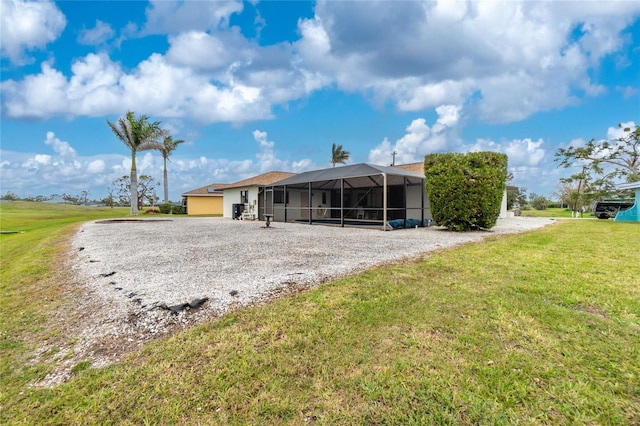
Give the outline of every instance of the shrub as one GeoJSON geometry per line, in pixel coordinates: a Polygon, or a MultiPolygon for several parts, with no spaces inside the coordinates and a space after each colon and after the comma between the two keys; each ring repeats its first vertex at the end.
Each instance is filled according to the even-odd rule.
{"type": "Polygon", "coordinates": [[[186,214],[186,210],[184,206],[182,205],[173,205],[171,209],[172,214],[186,214]]]}
{"type": "Polygon", "coordinates": [[[443,154],[430,154],[425,157],[425,184],[431,207],[433,219],[437,224],[456,231],[465,231],[473,229],[488,229],[495,226],[500,213],[500,208],[506,185],[507,173],[507,155],[493,152],[475,152],[464,154],[447,153],[443,154]]]}
{"type": "Polygon", "coordinates": [[[535,210],[544,210],[547,208],[548,202],[545,197],[541,196],[538,196],[531,200],[531,204],[535,210]]]}
{"type": "Polygon", "coordinates": [[[160,210],[153,208],[149,209],[148,209],[143,213],[146,214],[156,214],[160,213],[160,210]]]}
{"type": "Polygon", "coordinates": [[[159,205],[159,209],[161,213],[166,214],[172,213],[171,212],[171,207],[172,207],[171,203],[163,203],[159,205]]]}

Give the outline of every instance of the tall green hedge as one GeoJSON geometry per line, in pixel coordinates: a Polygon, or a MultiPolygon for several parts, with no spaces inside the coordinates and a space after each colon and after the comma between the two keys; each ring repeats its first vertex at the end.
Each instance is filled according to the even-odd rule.
{"type": "Polygon", "coordinates": [[[425,184],[430,203],[433,220],[439,225],[455,231],[466,231],[474,229],[488,229],[494,227],[499,216],[507,177],[507,155],[494,152],[474,152],[465,154],[448,153],[444,154],[430,154],[425,157],[425,184]]]}

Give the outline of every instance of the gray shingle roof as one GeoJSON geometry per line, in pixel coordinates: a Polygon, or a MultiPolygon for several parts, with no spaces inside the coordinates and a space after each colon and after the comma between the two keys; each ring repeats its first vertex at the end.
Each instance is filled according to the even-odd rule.
{"type": "Polygon", "coordinates": [[[397,176],[418,179],[424,179],[424,175],[395,167],[381,166],[361,163],[359,164],[349,165],[345,166],[304,172],[273,183],[273,186],[294,185],[312,182],[319,182],[343,179],[373,176],[385,174],[389,176],[397,176]]]}

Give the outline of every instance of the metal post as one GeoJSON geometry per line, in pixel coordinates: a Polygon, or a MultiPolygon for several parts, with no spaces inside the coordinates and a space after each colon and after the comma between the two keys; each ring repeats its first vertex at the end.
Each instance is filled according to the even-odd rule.
{"type": "Polygon", "coordinates": [[[404,228],[407,228],[407,178],[403,176],[403,194],[404,214],[404,228]]]}
{"type": "Polygon", "coordinates": [[[312,224],[312,214],[313,210],[312,199],[312,184],[313,183],[309,182],[308,187],[308,208],[309,224],[312,224]]]}
{"type": "Polygon", "coordinates": [[[344,227],[344,180],[342,177],[340,180],[341,185],[340,188],[340,219],[341,227],[344,227]]]}
{"type": "Polygon", "coordinates": [[[386,223],[387,225],[387,205],[388,201],[387,200],[388,196],[387,191],[387,175],[388,174],[384,173],[382,174],[383,178],[383,230],[387,230],[386,223]]]}
{"type": "Polygon", "coordinates": [[[421,191],[421,222],[424,226],[425,217],[424,213],[425,205],[425,182],[426,181],[422,180],[421,191]]]}
{"type": "Polygon", "coordinates": [[[287,188],[285,184],[283,187],[284,205],[284,223],[287,223],[287,213],[288,205],[287,200],[288,202],[287,195],[287,188]]]}

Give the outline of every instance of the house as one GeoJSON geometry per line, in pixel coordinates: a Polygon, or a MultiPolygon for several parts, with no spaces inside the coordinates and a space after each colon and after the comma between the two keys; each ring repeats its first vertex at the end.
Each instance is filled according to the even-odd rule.
{"type": "Polygon", "coordinates": [[[262,203],[264,199],[264,191],[267,186],[275,182],[295,175],[295,173],[273,171],[226,185],[223,191],[224,195],[223,200],[223,216],[227,218],[240,219],[263,219],[264,207],[262,203]]]}
{"type": "Polygon", "coordinates": [[[223,215],[223,194],[222,189],[229,184],[224,184],[214,183],[209,185],[186,192],[182,194],[183,202],[186,207],[187,215],[223,215]]]}
{"type": "MultiPolygon", "coordinates": [[[[183,194],[187,201],[187,214],[220,214],[227,218],[239,219],[264,220],[267,214],[275,221],[367,226],[379,226],[385,229],[388,223],[393,221],[404,227],[423,226],[431,217],[430,205],[424,186],[424,163],[417,162],[395,166],[381,166],[363,163],[311,171],[298,174],[278,171],[270,172],[229,184],[214,184],[183,194]],[[208,198],[208,204],[202,199],[208,198]],[[215,199],[215,213],[213,205],[215,199]]],[[[506,217],[506,190],[502,205],[500,217],[506,217]]]]}
{"type": "Polygon", "coordinates": [[[424,185],[424,172],[417,173],[404,168],[381,166],[363,163],[339,167],[324,169],[301,173],[273,183],[264,188],[261,215],[268,214],[272,215],[274,221],[316,223],[367,226],[379,226],[386,230],[386,224],[392,220],[399,220],[405,228],[408,221],[422,225],[431,215],[424,185]]]}
{"type": "Polygon", "coordinates": [[[614,219],[616,221],[635,221],[640,222],[640,182],[634,182],[636,183],[631,183],[620,185],[618,189],[629,190],[635,190],[635,201],[632,207],[628,209],[623,211],[619,211],[616,215],[614,219]]]}

